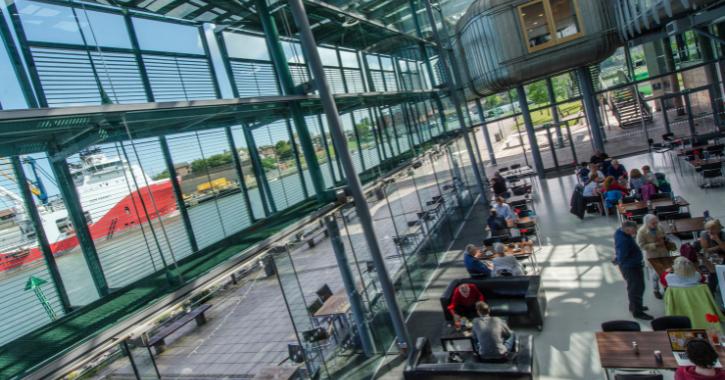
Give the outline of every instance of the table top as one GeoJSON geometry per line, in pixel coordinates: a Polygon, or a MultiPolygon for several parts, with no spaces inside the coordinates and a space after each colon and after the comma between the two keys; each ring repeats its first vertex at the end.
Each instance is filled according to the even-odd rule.
{"type": "MultiPolygon", "coordinates": [[[[515,219],[508,219],[506,220],[507,224],[507,228],[516,228],[516,223],[517,223],[515,219]]],[[[518,223],[522,223],[520,224],[531,222],[531,218],[527,216],[528,217],[520,217],[518,223]]],[[[487,225],[486,230],[486,231],[490,231],[490,227],[488,226],[487,225]]],[[[536,224],[536,220],[534,220],[533,223],[536,224]]]]}
{"type": "Polygon", "coordinates": [[[263,367],[259,369],[258,373],[254,376],[253,380],[289,380],[295,376],[300,366],[299,365],[295,366],[277,366],[263,367]]]}
{"type": "Polygon", "coordinates": [[[330,297],[323,305],[314,315],[315,317],[328,316],[336,315],[345,314],[349,311],[350,307],[349,299],[345,291],[341,292],[343,293],[336,294],[330,297]]]}
{"type": "MultiPolygon", "coordinates": [[[[659,206],[671,205],[673,204],[670,198],[665,198],[661,199],[650,200],[651,205],[649,207],[645,201],[631,203],[627,203],[622,205],[617,205],[617,207],[619,214],[625,214],[630,211],[645,208],[649,208],[649,210],[653,210],[659,206]]],[[[684,198],[680,196],[676,196],[676,200],[680,206],[686,207],[690,205],[684,198]]]]}
{"type": "Polygon", "coordinates": [[[511,170],[504,172],[499,172],[500,175],[505,178],[507,177],[516,176],[527,176],[532,175],[537,173],[531,168],[527,166],[521,166],[523,167],[517,169],[511,170]]]}
{"type": "Polygon", "coordinates": [[[523,195],[519,195],[510,197],[505,199],[504,201],[505,203],[510,205],[512,202],[524,200],[529,201],[531,198],[530,194],[525,194],[523,195]]]}
{"type": "MultiPolygon", "coordinates": [[[[671,268],[675,260],[678,256],[668,256],[670,257],[651,258],[647,259],[652,266],[656,272],[660,277],[667,269],[671,268]]],[[[702,265],[706,267],[708,271],[703,271],[698,267],[700,266],[699,262],[693,263],[695,268],[698,273],[705,275],[715,273],[715,265],[706,257],[702,255],[698,256],[704,260],[702,265]]]]}
{"type": "MultiPolygon", "coordinates": [[[[510,244],[505,244],[506,248],[505,255],[515,255],[513,256],[526,255],[531,254],[531,252],[525,252],[524,246],[533,246],[533,241],[527,241],[525,242],[519,243],[521,250],[520,252],[512,252],[515,248],[514,246],[510,246],[510,244]]],[[[489,257],[482,253],[482,256],[476,257],[482,260],[493,259],[497,255],[491,254],[489,257]]],[[[493,253],[493,246],[487,246],[483,247],[476,247],[483,251],[484,248],[488,250],[488,254],[489,253],[493,253]]]]}
{"type": "Polygon", "coordinates": [[[442,202],[435,202],[435,203],[429,205],[425,205],[421,208],[424,213],[436,210],[442,205],[442,202]]]}
{"type": "Polygon", "coordinates": [[[670,228],[669,224],[665,221],[660,221],[660,225],[664,228],[666,234],[696,232],[705,230],[704,226],[705,222],[704,217],[696,217],[694,218],[673,220],[675,228],[670,228]]]}
{"type": "MultiPolygon", "coordinates": [[[[600,358],[601,368],[631,368],[654,369],[664,369],[675,370],[679,367],[673,354],[667,333],[663,331],[643,331],[639,332],[596,332],[596,337],[600,358]],[[653,353],[656,349],[661,351],[663,362],[657,363],[653,353]],[[639,355],[635,354],[631,343],[636,341],[640,351],[639,355]]],[[[715,350],[722,356],[725,352],[721,346],[714,346],[715,350]]]]}
{"type": "Polygon", "coordinates": [[[709,157],[711,158],[704,159],[700,159],[698,163],[697,160],[684,161],[688,164],[694,167],[694,168],[698,168],[704,165],[712,164],[717,163],[721,163],[725,162],[725,157],[719,157],[715,158],[713,157],[709,157]]]}

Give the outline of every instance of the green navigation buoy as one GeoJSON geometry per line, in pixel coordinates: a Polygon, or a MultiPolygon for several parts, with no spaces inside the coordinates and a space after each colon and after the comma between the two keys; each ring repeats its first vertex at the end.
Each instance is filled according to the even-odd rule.
{"type": "Polygon", "coordinates": [[[50,303],[45,296],[41,288],[42,285],[47,284],[47,281],[31,276],[28,280],[25,287],[24,291],[33,290],[41,304],[45,310],[50,319],[53,321],[57,320],[57,316],[52,307],[50,303]]]}

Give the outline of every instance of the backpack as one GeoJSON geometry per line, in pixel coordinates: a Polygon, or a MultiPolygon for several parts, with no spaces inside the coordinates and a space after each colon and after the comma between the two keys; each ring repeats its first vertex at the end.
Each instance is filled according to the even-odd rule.
{"type": "Polygon", "coordinates": [[[683,243],[680,248],[680,252],[681,256],[685,257],[689,260],[693,262],[698,261],[698,257],[697,252],[693,246],[689,243],[683,243]]]}

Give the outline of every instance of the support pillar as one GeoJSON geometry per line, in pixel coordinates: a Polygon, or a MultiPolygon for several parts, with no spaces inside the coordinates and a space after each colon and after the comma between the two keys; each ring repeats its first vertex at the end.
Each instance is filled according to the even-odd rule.
{"type": "MultiPolygon", "coordinates": [[[[318,202],[323,203],[334,200],[334,193],[327,191],[312,140],[302,111],[298,102],[289,100],[288,104],[291,116],[296,128],[297,135],[318,202]]],[[[257,0],[256,4],[259,16],[263,27],[270,56],[278,76],[280,85],[285,95],[296,95],[295,87],[284,52],[281,44],[277,28],[267,4],[266,0],[257,0]]],[[[301,165],[298,170],[302,171],[301,165]]]]}
{"type": "Polygon", "coordinates": [[[265,213],[267,217],[277,212],[276,206],[266,177],[262,163],[259,157],[259,152],[251,131],[247,123],[242,123],[242,128],[249,151],[250,157],[257,182],[265,213]]]}
{"type": "Polygon", "coordinates": [[[147,71],[142,56],[140,47],[131,16],[127,8],[121,8],[126,28],[136,60],[139,70],[139,74],[143,84],[145,94],[148,102],[153,102],[155,101],[147,71]]]}
{"type": "Polygon", "coordinates": [[[596,115],[597,111],[592,94],[593,92],[589,73],[587,67],[578,67],[577,72],[582,92],[582,96],[584,104],[586,117],[589,125],[595,150],[604,151],[604,146],[602,136],[601,136],[599,123],[596,115]]]}
{"type": "MultiPolygon", "coordinates": [[[[551,78],[547,78],[546,83],[548,94],[549,100],[551,105],[551,109],[553,120],[553,125],[556,126],[555,130],[556,134],[557,144],[558,147],[562,147],[564,144],[560,126],[559,123],[560,123],[557,106],[555,106],[556,101],[556,97],[554,92],[553,85],[551,78]]],[[[552,145],[552,152],[554,148],[552,145]]]]}
{"type": "Polygon", "coordinates": [[[666,102],[664,99],[660,98],[660,102],[663,115],[664,118],[665,126],[667,133],[671,133],[672,132],[666,107],[666,102]]]}
{"type": "Polygon", "coordinates": [[[199,250],[193,231],[189,216],[185,205],[183,196],[171,156],[167,141],[165,135],[159,138],[160,147],[165,161],[176,200],[178,209],[181,215],[192,252],[196,252],[199,250]]]}
{"type": "Polygon", "coordinates": [[[33,93],[33,89],[29,80],[24,66],[16,45],[1,9],[0,10],[0,44],[4,41],[7,52],[20,86],[22,90],[24,98],[28,108],[38,108],[38,103],[33,93]]]}
{"type": "Polygon", "coordinates": [[[445,75],[450,96],[456,111],[457,117],[459,121],[459,127],[464,139],[473,171],[481,196],[482,200],[485,200],[486,188],[483,182],[479,167],[476,163],[476,160],[472,145],[464,122],[465,118],[462,112],[457,90],[453,82],[451,70],[446,59],[446,53],[441,40],[437,27],[437,22],[434,16],[432,8],[429,0],[424,0],[425,5],[434,39],[438,49],[440,63],[444,70],[445,75]]]}
{"type": "Polygon", "coordinates": [[[519,103],[527,134],[531,148],[531,151],[534,162],[535,169],[539,178],[544,180],[545,176],[545,171],[533,124],[527,102],[525,91],[523,86],[519,85],[516,89],[519,103]]]}
{"type": "Polygon", "coordinates": [[[338,223],[334,216],[326,216],[325,223],[342,278],[350,303],[351,310],[356,324],[358,328],[361,344],[366,357],[372,357],[375,353],[375,346],[362,300],[361,295],[358,291],[356,283],[340,232],[338,223]]]}
{"type": "Polygon", "coordinates": [[[11,162],[17,183],[24,201],[26,212],[34,228],[37,241],[55,289],[64,312],[68,313],[72,311],[70,300],[68,296],[58,267],[49,244],[37,208],[32,200],[32,195],[27,184],[28,182],[20,160],[17,156],[12,156],[11,162]]]}
{"type": "MultiPolygon", "coordinates": [[[[632,85],[630,90],[633,98],[635,99],[640,117],[642,126],[646,141],[649,142],[649,135],[646,127],[645,116],[643,110],[643,106],[641,105],[641,101],[636,79],[635,71],[632,62],[633,62],[630,50],[628,45],[624,47],[626,61],[628,70],[631,74],[631,78],[632,85]]],[[[651,146],[648,142],[648,149],[651,149],[651,146]]]]}
{"type": "Polygon", "coordinates": [[[485,118],[482,106],[480,99],[476,99],[477,109],[479,116],[480,121],[481,119],[482,125],[482,130],[489,155],[491,166],[496,166],[497,164],[490,137],[487,125],[485,123],[485,118]]]}
{"type": "Polygon", "coordinates": [[[337,152],[347,178],[348,188],[353,196],[355,206],[368,246],[372,260],[376,269],[386,302],[388,306],[395,331],[398,339],[399,345],[406,356],[412,344],[396,295],[395,289],[388,271],[373,224],[372,218],[361,183],[354,166],[352,156],[347,146],[347,139],[343,129],[338,110],[329,88],[316,44],[302,0],[290,0],[289,3],[307,61],[315,79],[320,96],[320,100],[324,109],[330,131],[336,146],[341,148],[337,152]]]}
{"type": "MultiPolygon", "coordinates": [[[[676,71],[677,68],[674,59],[670,37],[667,37],[661,40],[666,72],[674,73],[667,78],[667,83],[663,82],[663,88],[665,92],[676,93],[680,92],[679,80],[676,71]]],[[[677,115],[681,116],[685,114],[684,105],[682,97],[678,96],[673,99],[673,103],[677,115]]],[[[666,113],[666,109],[662,111],[666,113]]]]}
{"type": "Polygon", "coordinates": [[[57,180],[57,184],[65,204],[77,238],[94,284],[99,297],[105,297],[109,292],[108,285],[86,220],[68,165],[65,159],[59,159],[55,161],[50,155],[48,158],[51,163],[51,168],[57,180]]]}

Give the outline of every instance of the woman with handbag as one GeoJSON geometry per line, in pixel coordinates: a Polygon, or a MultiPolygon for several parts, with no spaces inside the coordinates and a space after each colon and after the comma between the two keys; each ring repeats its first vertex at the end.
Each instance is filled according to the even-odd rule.
{"type": "Polygon", "coordinates": [[[648,259],[653,258],[666,257],[670,256],[670,249],[676,249],[674,243],[667,241],[666,235],[663,227],[659,225],[657,217],[651,214],[644,216],[644,224],[637,233],[637,243],[644,253],[646,258],[645,263],[648,269],[648,277],[652,286],[654,294],[657,299],[662,299],[662,295],[659,290],[660,279],[656,272],[650,263],[648,259]]]}

